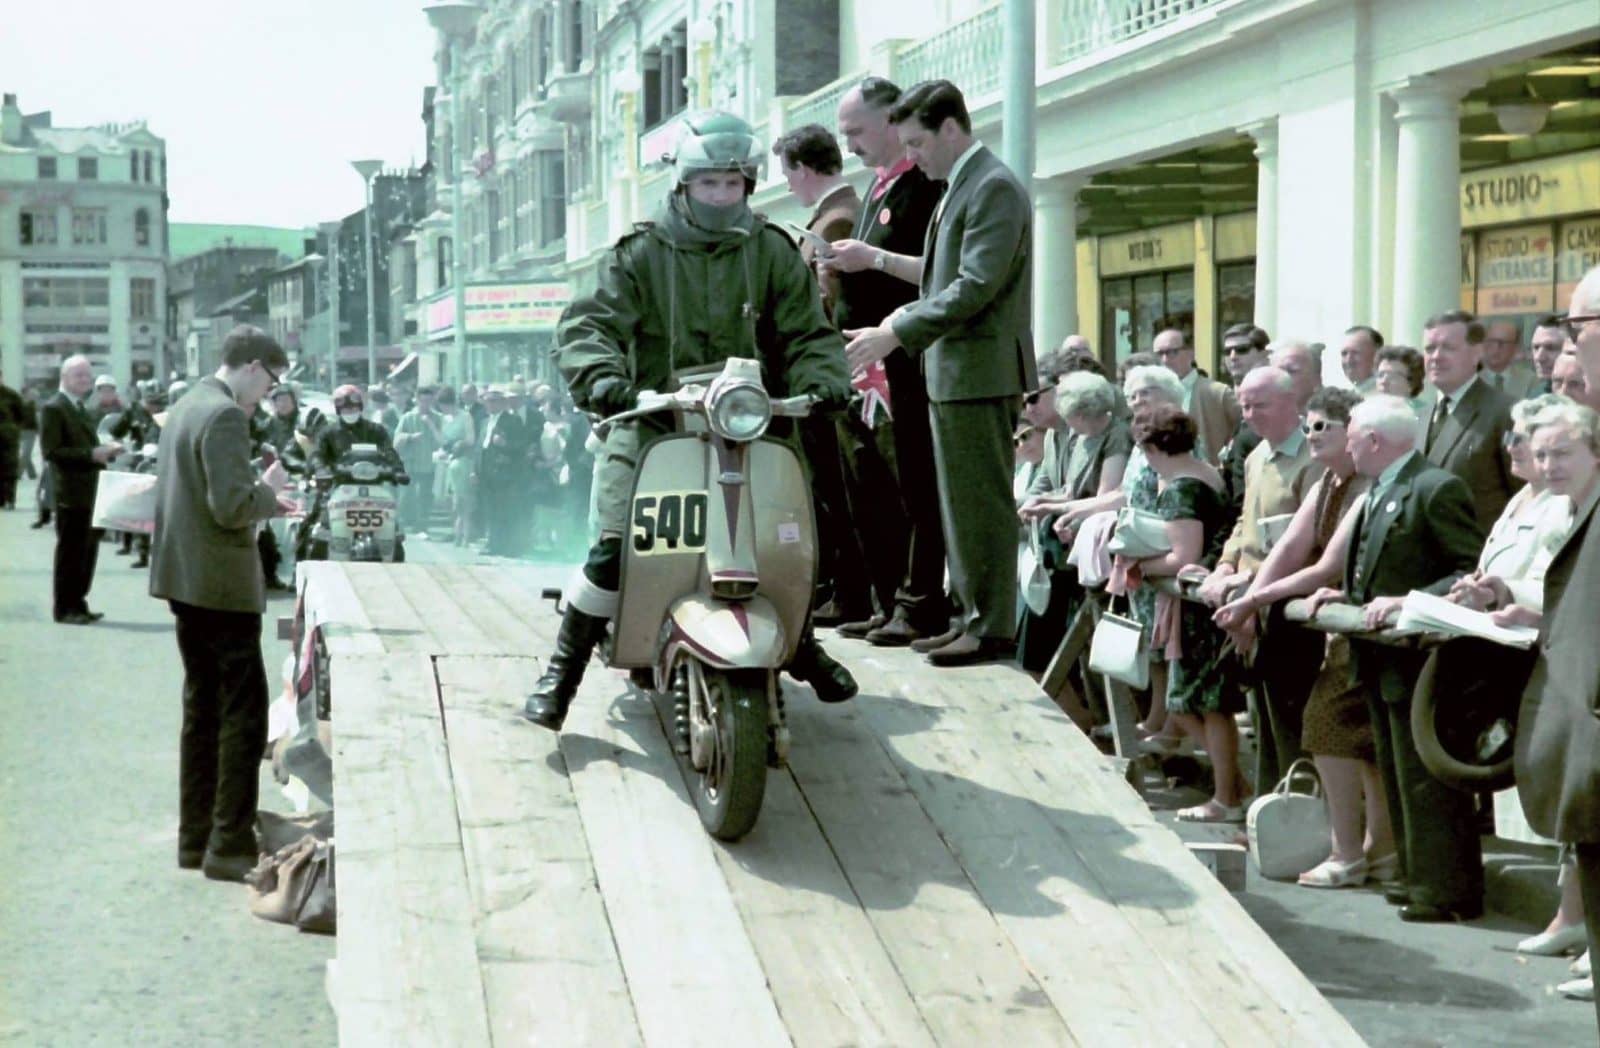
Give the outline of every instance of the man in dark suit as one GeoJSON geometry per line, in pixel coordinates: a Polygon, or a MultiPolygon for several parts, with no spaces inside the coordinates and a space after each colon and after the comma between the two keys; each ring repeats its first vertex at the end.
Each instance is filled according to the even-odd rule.
{"type": "Polygon", "coordinates": [[[928,390],[938,488],[952,584],[964,610],[959,629],[912,644],[936,665],[957,665],[1010,655],[1017,623],[1012,439],[1022,394],[1037,387],[1031,331],[1031,204],[1021,183],[998,158],[973,138],[962,93],[949,81],[933,80],[912,87],[890,113],[908,153],[928,177],[947,179],[948,188],[927,233],[920,271],[921,298],[875,328],[845,333],[852,338],[846,354],[852,369],[863,368],[901,347],[919,358],[928,390]]]}
{"type": "Polygon", "coordinates": [[[1455,310],[1431,317],[1425,324],[1424,359],[1427,376],[1440,394],[1429,420],[1424,449],[1429,462],[1461,477],[1471,491],[1479,525],[1488,532],[1521,482],[1513,477],[1504,438],[1511,427],[1510,408],[1514,400],[1491,386],[1479,376],[1485,330],[1471,313],[1455,310]]]}
{"type": "MultiPolygon", "coordinates": [[[[1358,472],[1373,479],[1347,557],[1343,592],[1320,590],[1312,605],[1334,600],[1365,606],[1365,626],[1375,631],[1393,623],[1406,594],[1416,589],[1444,595],[1458,578],[1475,569],[1484,540],[1466,485],[1457,476],[1432,466],[1415,450],[1417,419],[1409,403],[1392,396],[1376,396],[1355,407],[1348,425],[1347,442],[1358,472]]],[[[1376,755],[1395,834],[1401,878],[1385,895],[1403,906],[1399,916],[1406,921],[1444,921],[1474,918],[1482,913],[1483,868],[1471,794],[1443,785],[1428,772],[1418,755],[1410,721],[1411,697],[1426,656],[1420,651],[1353,638],[1352,648],[1356,677],[1368,685],[1376,755]]]]}
{"type": "Polygon", "coordinates": [[[274,463],[259,481],[252,465],[248,415],[290,366],[284,351],[260,329],[241,325],[225,336],[220,370],[196,383],[170,411],[161,437],[155,523],[151,552],[150,596],[167,600],[175,618],[176,637],[185,670],[180,755],[179,867],[201,868],[210,879],[241,881],[258,859],[254,830],[261,756],[266,742],[268,687],[261,651],[261,616],[265,606],[265,582],[253,535],[259,523],[288,509],[276,496],[289,479],[281,463],[274,463]]]}
{"type": "Polygon", "coordinates": [[[479,472],[479,486],[483,504],[487,536],[486,552],[494,555],[512,557],[521,553],[520,539],[525,529],[520,526],[520,516],[528,510],[523,496],[527,485],[529,435],[517,413],[510,408],[505,388],[491,387],[483,392],[483,402],[489,413],[482,430],[479,472]]]}
{"type": "Polygon", "coordinates": [[[119,443],[100,444],[89,406],[84,402],[94,382],[90,361],[84,356],[73,356],[62,364],[60,390],[42,405],[40,412],[40,444],[42,457],[52,470],[57,539],[53,571],[53,619],[59,623],[85,626],[103,617],[89,609],[87,601],[95,570],[102,531],[91,527],[99,473],[123,450],[119,443]]]}
{"type": "Polygon", "coordinates": [[[1560,314],[1547,314],[1536,320],[1530,340],[1530,353],[1536,380],[1525,396],[1530,399],[1552,391],[1552,380],[1555,364],[1562,354],[1567,338],[1566,330],[1560,314]]]}
{"type": "MultiPolygon", "coordinates": [[[[882,373],[863,374],[857,384],[866,386],[860,416],[849,421],[852,438],[845,447],[853,497],[864,504],[854,513],[866,548],[879,610],[866,620],[841,625],[839,632],[881,646],[901,646],[945,632],[950,627],[944,590],[945,552],[926,387],[919,363],[904,349],[896,349],[881,361],[882,373]],[[869,402],[879,377],[888,388],[887,405],[869,402]]],[[[863,329],[881,324],[893,311],[916,300],[921,257],[929,223],[942,195],[942,185],[930,179],[909,157],[888,115],[902,94],[889,80],[870,76],[845,94],[838,109],[838,126],[848,148],[875,172],[849,239],[836,241],[823,269],[841,274],[835,320],[841,329],[863,329]]]]}

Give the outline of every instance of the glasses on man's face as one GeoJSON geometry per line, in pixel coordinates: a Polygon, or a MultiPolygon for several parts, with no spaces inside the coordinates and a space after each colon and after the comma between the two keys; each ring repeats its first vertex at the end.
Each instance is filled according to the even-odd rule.
{"type": "Polygon", "coordinates": [[[1191,351],[1189,347],[1180,347],[1176,348],[1171,348],[1157,349],[1153,350],[1153,355],[1161,359],[1165,359],[1178,356],[1191,351]]]}
{"type": "Polygon", "coordinates": [[[1306,435],[1316,435],[1332,429],[1344,426],[1344,424],[1335,420],[1321,419],[1304,421],[1301,428],[1306,435]]]}
{"type": "Polygon", "coordinates": [[[1576,342],[1579,335],[1579,331],[1588,323],[1600,321],[1600,314],[1577,314],[1567,316],[1562,322],[1568,337],[1576,342]]]}
{"type": "Polygon", "coordinates": [[[1244,343],[1224,347],[1224,352],[1226,356],[1246,355],[1252,352],[1255,347],[1249,343],[1244,343]]]}

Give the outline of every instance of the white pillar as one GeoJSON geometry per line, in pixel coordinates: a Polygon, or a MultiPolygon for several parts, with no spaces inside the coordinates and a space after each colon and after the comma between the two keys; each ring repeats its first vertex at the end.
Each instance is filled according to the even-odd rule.
{"type": "Polygon", "coordinates": [[[1394,289],[1392,330],[1385,334],[1393,343],[1420,345],[1423,323],[1430,314],[1457,307],[1459,299],[1460,180],[1459,101],[1472,84],[1460,79],[1428,75],[1410,78],[1387,89],[1395,101],[1397,130],[1394,219],[1394,289]]]}
{"type": "Polygon", "coordinates": [[[1080,176],[1062,176],[1036,182],[1034,186],[1033,261],[1033,310],[1036,353],[1057,348],[1066,336],[1078,333],[1076,251],[1077,227],[1077,193],[1086,180],[1080,176]]]}
{"type": "Polygon", "coordinates": [[[1257,206],[1254,310],[1253,322],[1273,336],[1277,337],[1278,289],[1278,130],[1276,121],[1265,121],[1242,129],[1257,143],[1254,152],[1258,162],[1258,197],[1257,206]]]}

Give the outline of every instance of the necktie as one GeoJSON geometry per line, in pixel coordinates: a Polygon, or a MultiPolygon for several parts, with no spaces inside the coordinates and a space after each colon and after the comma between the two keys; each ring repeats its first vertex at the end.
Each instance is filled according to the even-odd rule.
{"type": "Polygon", "coordinates": [[[1505,378],[1503,373],[1493,372],[1491,375],[1493,386],[1498,390],[1504,391],[1505,378]]]}
{"type": "Polygon", "coordinates": [[[1441,394],[1430,419],[1424,451],[1431,452],[1437,436],[1449,414],[1450,397],[1441,394]]]}

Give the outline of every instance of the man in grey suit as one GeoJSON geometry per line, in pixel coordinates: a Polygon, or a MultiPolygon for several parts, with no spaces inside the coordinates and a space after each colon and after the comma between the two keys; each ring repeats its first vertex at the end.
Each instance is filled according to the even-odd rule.
{"type": "Polygon", "coordinates": [[[1480,376],[1479,367],[1484,355],[1485,327],[1469,312],[1454,310],[1431,317],[1425,324],[1423,353],[1427,376],[1439,392],[1429,421],[1423,449],[1429,462],[1459,476],[1471,490],[1478,522],[1487,534],[1521,482],[1512,476],[1504,435],[1511,429],[1510,409],[1514,400],[1496,389],[1480,376]]]}
{"type": "Polygon", "coordinates": [[[239,326],[225,337],[220,370],[195,384],[170,411],[159,443],[155,527],[151,548],[150,595],[167,600],[175,617],[176,637],[185,672],[180,750],[179,867],[201,868],[210,879],[241,881],[257,860],[253,825],[257,806],[259,766],[266,741],[268,690],[260,643],[266,588],[254,537],[258,523],[287,510],[276,495],[289,478],[277,462],[258,480],[251,462],[250,414],[290,365],[282,348],[257,327],[239,326]]]}
{"type": "MultiPolygon", "coordinates": [[[[912,643],[936,665],[957,665],[1010,655],[1017,625],[1012,440],[1020,397],[1038,386],[1031,333],[1031,204],[1021,183],[998,158],[972,137],[970,120],[961,92],[947,80],[915,84],[889,114],[910,157],[930,179],[947,181],[946,193],[928,227],[920,270],[921,297],[873,328],[846,332],[851,369],[863,368],[900,347],[919,361],[928,391],[938,489],[952,588],[963,606],[961,622],[947,633],[912,643]]],[[[916,260],[896,257],[896,266],[916,266],[916,260]]]]}

